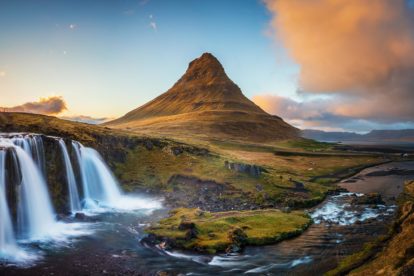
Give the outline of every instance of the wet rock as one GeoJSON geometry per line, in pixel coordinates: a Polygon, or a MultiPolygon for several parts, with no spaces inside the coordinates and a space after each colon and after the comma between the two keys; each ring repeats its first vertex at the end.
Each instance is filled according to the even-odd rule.
{"type": "Polygon", "coordinates": [[[85,220],[87,217],[84,213],[78,212],[75,214],[75,219],[80,220],[85,220]]]}
{"type": "Polygon", "coordinates": [[[372,205],[385,204],[380,194],[376,193],[369,193],[371,194],[361,195],[363,196],[354,197],[352,200],[352,204],[361,205],[372,205]]]}
{"type": "Polygon", "coordinates": [[[326,195],[338,195],[342,193],[348,192],[348,190],[344,188],[335,188],[337,189],[333,189],[326,192],[326,195]]]}
{"type": "Polygon", "coordinates": [[[235,253],[240,253],[242,251],[242,247],[238,246],[240,245],[234,244],[229,245],[226,249],[226,253],[228,254],[235,253]]]}
{"type": "Polygon", "coordinates": [[[232,230],[228,233],[228,237],[231,242],[231,243],[226,250],[226,253],[237,253],[242,251],[244,247],[247,243],[247,235],[241,228],[237,228],[232,230]]]}
{"type": "Polygon", "coordinates": [[[61,213],[60,213],[56,215],[56,219],[60,221],[65,220],[66,219],[66,215],[61,213]]]}

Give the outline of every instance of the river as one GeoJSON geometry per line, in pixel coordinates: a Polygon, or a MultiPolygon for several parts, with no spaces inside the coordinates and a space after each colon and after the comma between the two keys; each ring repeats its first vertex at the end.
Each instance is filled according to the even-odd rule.
{"type": "Polygon", "coordinates": [[[145,235],[144,230],[148,224],[165,216],[168,210],[157,210],[118,212],[106,212],[93,214],[84,225],[87,234],[66,240],[60,245],[40,243],[30,244],[30,250],[41,250],[42,254],[40,260],[26,266],[6,264],[0,268],[0,272],[9,275],[31,275],[35,274],[56,275],[94,274],[153,275],[160,271],[169,272],[174,275],[181,273],[185,275],[211,275],[215,273],[221,275],[243,274],[280,275],[319,275],[335,267],[338,261],[344,257],[360,249],[363,243],[369,241],[386,232],[396,210],[395,199],[402,190],[404,181],[408,179],[414,179],[414,162],[394,162],[365,169],[355,176],[343,181],[339,184],[352,192],[329,197],[320,205],[308,211],[315,221],[301,236],[272,245],[259,247],[247,247],[243,254],[210,256],[179,252],[165,252],[141,243],[140,239],[145,235]],[[354,198],[368,192],[380,192],[387,203],[378,206],[356,205],[350,204],[354,198]]]}

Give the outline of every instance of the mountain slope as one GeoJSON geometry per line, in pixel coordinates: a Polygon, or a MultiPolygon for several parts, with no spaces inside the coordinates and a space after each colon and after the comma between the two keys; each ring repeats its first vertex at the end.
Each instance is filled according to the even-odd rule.
{"type": "Polygon", "coordinates": [[[268,141],[295,138],[298,136],[298,130],[286,123],[280,118],[268,114],[243,95],[239,87],[230,80],[218,60],[212,54],[204,53],[201,57],[191,62],[185,74],[168,91],[144,105],[128,113],[120,118],[104,124],[108,127],[129,129],[138,132],[179,137],[195,137],[211,139],[221,138],[238,140],[261,141],[268,141]]]}

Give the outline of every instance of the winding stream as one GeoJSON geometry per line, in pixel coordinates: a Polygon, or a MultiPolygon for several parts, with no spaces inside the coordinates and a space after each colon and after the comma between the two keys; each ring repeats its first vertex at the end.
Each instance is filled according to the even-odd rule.
{"type": "Polygon", "coordinates": [[[42,260],[26,266],[15,266],[9,263],[0,268],[0,273],[11,275],[27,275],[40,274],[73,275],[78,273],[93,274],[153,275],[161,271],[194,275],[257,274],[265,275],[296,274],[318,275],[333,268],[341,258],[360,249],[363,243],[385,233],[396,209],[395,198],[401,191],[405,180],[414,178],[414,162],[396,162],[369,168],[340,184],[352,192],[329,197],[324,203],[309,211],[315,222],[299,237],[273,245],[260,247],[248,247],[242,255],[226,255],[210,256],[179,252],[164,252],[139,242],[144,235],[144,228],[151,222],[166,216],[167,209],[130,211],[116,210],[91,213],[92,216],[83,223],[89,234],[66,238],[62,246],[41,242],[30,245],[31,250],[42,250],[42,260]],[[376,207],[363,205],[355,206],[349,203],[362,192],[380,192],[387,203],[376,207]]]}

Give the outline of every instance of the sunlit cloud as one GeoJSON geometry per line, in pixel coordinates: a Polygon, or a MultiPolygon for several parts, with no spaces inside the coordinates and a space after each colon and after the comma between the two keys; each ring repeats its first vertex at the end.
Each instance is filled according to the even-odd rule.
{"type": "Polygon", "coordinates": [[[414,18],[413,9],[407,8],[405,0],[381,0],[371,1],[349,0],[345,1],[329,0],[265,0],[266,6],[273,14],[271,25],[274,31],[274,38],[277,43],[281,41],[295,61],[300,65],[299,88],[308,94],[330,94],[335,98],[330,109],[330,113],[341,117],[392,123],[414,121],[414,109],[411,105],[414,101],[414,48],[414,18]]]}
{"type": "Polygon", "coordinates": [[[6,76],[6,72],[4,71],[0,71],[0,77],[5,77],[6,76]]]}
{"type": "Polygon", "coordinates": [[[394,114],[396,109],[391,106],[376,113],[377,117],[370,116],[371,111],[367,111],[361,106],[356,105],[355,109],[361,109],[361,112],[354,116],[350,116],[348,111],[343,109],[354,108],[355,102],[351,99],[341,96],[335,96],[322,99],[306,99],[302,101],[298,101],[285,97],[268,94],[255,95],[252,100],[265,111],[271,114],[280,116],[289,123],[301,129],[318,129],[330,131],[340,131],[344,130],[351,131],[366,131],[371,129],[410,128],[414,128],[414,121],[400,119],[400,114],[394,114]],[[366,112],[369,116],[364,116],[366,112]]]}
{"type": "Polygon", "coordinates": [[[21,105],[10,107],[1,107],[1,110],[9,112],[19,112],[32,113],[48,115],[56,115],[63,112],[63,111],[67,110],[66,102],[64,100],[61,96],[53,96],[45,98],[41,98],[37,101],[32,102],[28,102],[21,105]]]}

